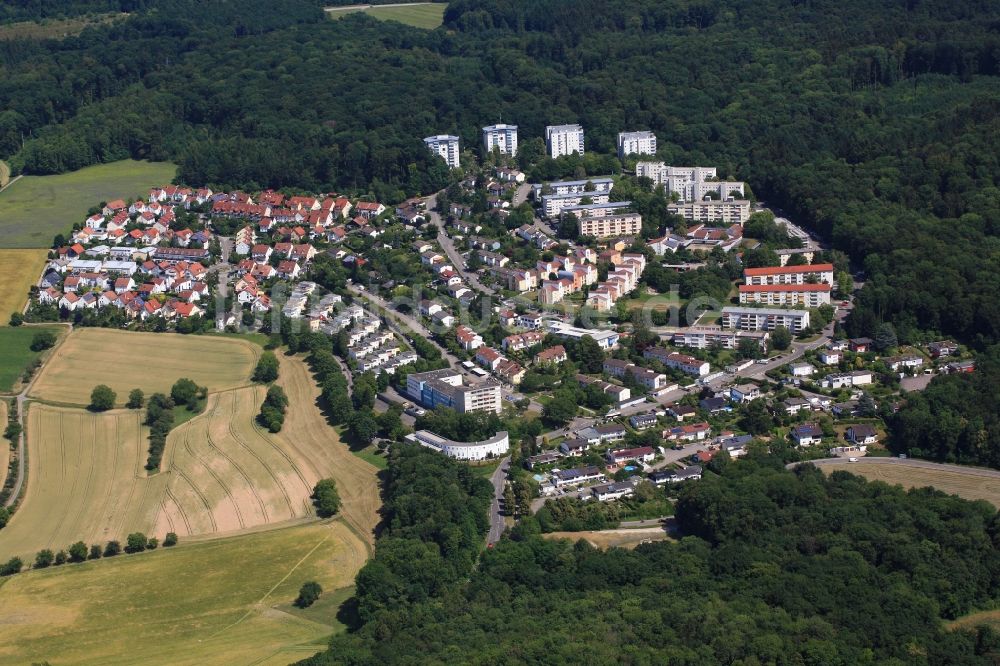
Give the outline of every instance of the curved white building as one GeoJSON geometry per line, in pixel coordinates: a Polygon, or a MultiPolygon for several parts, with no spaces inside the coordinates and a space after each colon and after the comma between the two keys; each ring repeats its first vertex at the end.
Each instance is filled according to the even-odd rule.
{"type": "Polygon", "coordinates": [[[501,457],[507,454],[509,447],[508,431],[500,431],[493,437],[487,440],[476,442],[457,442],[439,436],[432,432],[425,430],[419,430],[406,436],[407,440],[435,450],[455,459],[466,460],[482,460],[492,457],[501,457]]]}

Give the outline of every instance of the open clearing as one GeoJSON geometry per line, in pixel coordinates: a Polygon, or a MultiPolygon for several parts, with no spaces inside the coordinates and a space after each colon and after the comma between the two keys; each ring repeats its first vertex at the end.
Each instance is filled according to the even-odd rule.
{"type": "Polygon", "coordinates": [[[0,325],[6,324],[13,313],[22,311],[27,302],[29,288],[36,284],[47,259],[47,250],[41,249],[0,249],[0,325]]]}
{"type": "Polygon", "coordinates": [[[985,500],[1000,508],[1000,480],[993,477],[942,469],[929,468],[908,464],[904,461],[897,461],[892,464],[873,462],[862,459],[855,463],[824,463],[818,467],[828,474],[839,469],[863,476],[868,479],[881,481],[894,485],[901,485],[906,488],[933,487],[943,492],[971,500],[985,500]]]}
{"type": "Polygon", "coordinates": [[[652,527],[648,528],[618,529],[595,531],[565,532],[555,532],[543,534],[544,538],[552,540],[568,539],[574,542],[583,539],[599,549],[606,549],[612,547],[633,548],[642,543],[653,541],[670,540],[669,536],[663,527],[652,527]]]}
{"type": "Polygon", "coordinates": [[[248,384],[251,372],[261,352],[260,347],[242,339],[221,337],[120,331],[111,329],[84,328],[74,330],[45,365],[31,390],[31,397],[57,403],[83,405],[89,402],[91,389],[98,384],[106,384],[116,391],[119,404],[124,405],[132,388],[140,388],[148,395],[155,392],[168,393],[176,379],[186,377],[214,392],[248,384]]]}
{"type": "Polygon", "coordinates": [[[45,352],[35,352],[30,349],[31,342],[35,334],[41,330],[51,330],[59,335],[66,331],[66,326],[53,325],[51,326],[32,326],[12,327],[4,326],[0,327],[0,393],[10,393],[16,384],[18,384],[28,364],[45,352]]]}
{"type": "Polygon", "coordinates": [[[89,17],[81,17],[66,19],[50,19],[43,21],[29,21],[12,23],[0,26],[0,40],[29,39],[58,39],[68,36],[80,34],[87,27],[108,23],[116,18],[128,16],[125,14],[110,13],[89,17]]]}
{"type": "Polygon", "coordinates": [[[0,194],[0,248],[48,248],[57,233],[67,233],[75,222],[83,222],[88,210],[103,201],[140,196],[146,198],[150,187],[168,184],[177,172],[173,163],[125,160],[116,162],[88,167],[71,173],[43,176],[23,176],[0,194]]]}
{"type": "Polygon", "coordinates": [[[362,12],[381,20],[392,20],[419,28],[428,29],[434,29],[442,24],[445,10],[448,5],[441,3],[410,3],[398,5],[358,5],[327,8],[326,10],[331,18],[338,19],[349,13],[362,12]]]}
{"type": "Polygon", "coordinates": [[[172,549],[34,571],[0,581],[0,663],[23,664],[47,660],[54,664],[288,664],[324,649],[327,637],[344,629],[335,619],[337,606],[350,594],[354,576],[367,558],[367,549],[340,520],[195,543],[184,543],[172,549]],[[302,582],[315,579],[325,591],[315,606],[301,611],[290,606],[302,582]]]}

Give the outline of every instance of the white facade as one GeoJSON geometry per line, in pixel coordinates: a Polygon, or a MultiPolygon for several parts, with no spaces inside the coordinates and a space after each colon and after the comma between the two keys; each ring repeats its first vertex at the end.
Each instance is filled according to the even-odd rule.
{"type": "Polygon", "coordinates": [[[654,133],[650,131],[635,131],[633,132],[619,132],[617,139],[618,155],[622,160],[626,155],[635,154],[655,155],[657,148],[656,137],[654,133]]]}
{"type": "Polygon", "coordinates": [[[482,128],[484,152],[488,153],[492,152],[494,148],[498,149],[500,153],[511,155],[516,155],[517,149],[517,125],[497,124],[482,128]]]}
{"type": "Polygon", "coordinates": [[[720,222],[743,225],[750,216],[750,202],[746,200],[708,200],[704,201],[697,200],[684,203],[672,203],[667,205],[667,211],[672,214],[678,215],[690,221],[706,223],[713,223],[720,222]]]}
{"type": "Polygon", "coordinates": [[[450,168],[459,168],[460,164],[459,151],[459,137],[451,135],[439,135],[423,138],[429,150],[442,157],[450,168]]]}
{"type": "Polygon", "coordinates": [[[594,204],[607,204],[610,200],[610,193],[606,191],[599,192],[596,191],[592,192],[572,192],[560,194],[550,194],[542,195],[541,198],[544,214],[548,217],[554,217],[558,215],[565,209],[571,207],[577,207],[583,204],[583,199],[588,199],[594,204]]]}
{"type": "Polygon", "coordinates": [[[555,158],[565,155],[569,155],[575,152],[584,155],[584,132],[582,126],[577,125],[546,126],[546,145],[550,157],[555,158]]]}
{"type": "Polygon", "coordinates": [[[723,307],[720,323],[723,327],[748,331],[762,330],[771,331],[780,326],[786,328],[795,334],[809,327],[810,317],[808,310],[762,308],[747,307],[723,307]]]}
{"type": "Polygon", "coordinates": [[[509,439],[507,431],[500,431],[493,437],[487,440],[476,442],[457,442],[441,437],[430,431],[424,430],[420,430],[406,436],[406,439],[442,453],[453,458],[463,460],[483,460],[489,458],[498,458],[506,455],[509,449],[509,439]]]}
{"type": "Polygon", "coordinates": [[[738,181],[718,181],[716,167],[679,167],[669,166],[661,162],[638,162],[635,175],[649,177],[655,185],[663,185],[668,193],[676,193],[682,201],[700,201],[710,194],[715,194],[722,200],[734,198],[734,192],[738,192],[740,197],[745,196],[745,183],[738,181]]]}

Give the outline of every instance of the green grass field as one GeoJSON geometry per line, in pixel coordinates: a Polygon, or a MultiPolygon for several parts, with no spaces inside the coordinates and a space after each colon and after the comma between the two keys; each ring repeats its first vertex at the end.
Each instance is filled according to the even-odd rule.
{"type": "Polygon", "coordinates": [[[175,175],[176,167],[173,163],[156,163],[125,160],[117,162],[89,167],[70,173],[46,176],[24,176],[0,194],[0,248],[48,248],[57,233],[67,233],[75,222],[83,222],[88,210],[103,201],[147,195],[150,187],[168,184],[175,175]]]}
{"type": "Polygon", "coordinates": [[[109,13],[91,17],[82,17],[67,19],[51,19],[43,21],[30,21],[13,23],[0,26],[0,40],[29,39],[60,39],[68,36],[80,34],[87,27],[108,23],[125,14],[109,13]]]}
{"type": "MultiPolygon", "coordinates": [[[[10,392],[21,376],[28,364],[41,354],[31,351],[30,346],[33,337],[42,327],[15,327],[2,326],[0,330],[0,393],[10,392]]],[[[47,327],[57,333],[65,331],[65,327],[57,326],[47,327]]]]}
{"type": "Polygon", "coordinates": [[[442,25],[444,12],[447,5],[442,3],[417,3],[406,6],[380,6],[332,8],[327,10],[330,17],[334,19],[338,19],[349,13],[362,11],[380,20],[392,20],[419,28],[432,30],[442,25]]]}
{"type": "Polygon", "coordinates": [[[45,661],[54,664],[288,664],[323,650],[327,637],[344,629],[335,617],[339,606],[350,594],[354,576],[368,555],[341,521],[316,523],[204,542],[183,542],[176,548],[27,572],[0,581],[0,664],[25,664],[45,661]],[[302,611],[291,605],[301,585],[310,579],[319,582],[325,592],[314,606],[302,611]]]}

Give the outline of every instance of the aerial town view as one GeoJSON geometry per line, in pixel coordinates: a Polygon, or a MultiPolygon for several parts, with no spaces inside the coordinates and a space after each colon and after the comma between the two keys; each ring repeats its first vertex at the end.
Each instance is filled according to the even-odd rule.
{"type": "Polygon", "coordinates": [[[983,665],[1000,664],[1000,4],[960,0],[951,3],[763,0],[494,0],[355,4],[355,0],[13,0],[0,9],[0,664],[360,665],[364,664],[983,665]]]}

